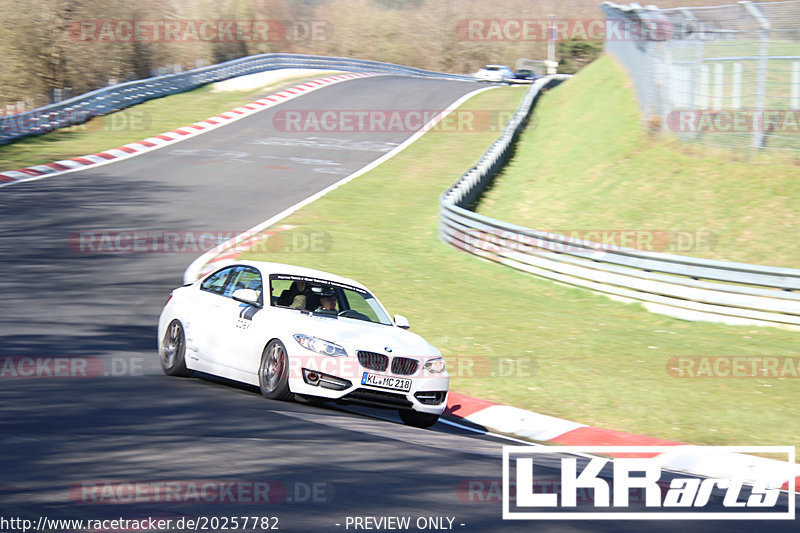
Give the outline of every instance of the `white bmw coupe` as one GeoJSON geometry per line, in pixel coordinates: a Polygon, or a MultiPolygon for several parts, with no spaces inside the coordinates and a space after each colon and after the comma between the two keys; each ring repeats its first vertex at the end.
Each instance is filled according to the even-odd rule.
{"type": "Polygon", "coordinates": [[[399,314],[392,318],[367,288],[355,281],[317,270],[269,262],[241,261],[223,267],[190,284],[173,290],[160,316],[158,329],[160,361],[166,375],[187,376],[196,371],[258,386],[266,398],[286,401],[296,395],[354,402],[396,409],[406,424],[421,427],[432,426],[445,409],[449,380],[442,354],[420,336],[410,332],[408,320],[399,314]]]}

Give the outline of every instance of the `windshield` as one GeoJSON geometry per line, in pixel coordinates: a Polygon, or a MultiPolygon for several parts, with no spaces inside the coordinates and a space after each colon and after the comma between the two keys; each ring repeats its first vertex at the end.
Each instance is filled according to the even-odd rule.
{"type": "Polygon", "coordinates": [[[373,295],[361,288],[324,279],[284,274],[274,274],[270,276],[271,305],[340,318],[345,318],[387,325],[393,324],[373,295]]]}

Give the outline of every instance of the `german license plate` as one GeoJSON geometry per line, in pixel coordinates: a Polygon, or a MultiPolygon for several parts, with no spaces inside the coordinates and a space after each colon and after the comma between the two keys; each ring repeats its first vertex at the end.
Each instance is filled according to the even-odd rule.
{"type": "Polygon", "coordinates": [[[412,380],[403,378],[398,378],[386,376],[382,376],[364,372],[362,379],[362,384],[382,388],[407,392],[411,389],[412,380]]]}

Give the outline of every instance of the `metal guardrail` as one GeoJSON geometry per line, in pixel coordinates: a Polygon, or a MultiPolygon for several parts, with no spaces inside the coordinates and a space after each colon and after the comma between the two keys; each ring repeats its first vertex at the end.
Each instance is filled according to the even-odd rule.
{"type": "Polygon", "coordinates": [[[83,123],[93,117],[119,110],[152,99],[190,90],[206,84],[244,75],[285,68],[303,68],[395,74],[474,81],[472,76],[441,73],[375,61],[336,57],[289,54],[261,54],[238,59],[189,71],[128,82],[99,89],[53,104],[22,113],[0,117],[0,145],[27,136],[47,133],[59,128],[83,123]]]}
{"type": "Polygon", "coordinates": [[[516,138],[526,125],[532,109],[543,90],[559,84],[569,76],[557,75],[537,80],[500,136],[475,164],[440,199],[440,239],[477,256],[566,284],[587,288],[619,299],[644,303],[649,310],[691,320],[712,320],[735,324],[777,325],[800,329],[800,269],[765,266],[704,259],[602,244],[541,231],[496,220],[469,210],[509,158],[516,138]]]}

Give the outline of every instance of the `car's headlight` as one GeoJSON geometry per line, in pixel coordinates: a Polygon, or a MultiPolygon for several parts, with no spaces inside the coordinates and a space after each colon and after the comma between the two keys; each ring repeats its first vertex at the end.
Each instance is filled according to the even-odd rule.
{"type": "Polygon", "coordinates": [[[292,337],[303,347],[310,350],[324,355],[333,356],[346,356],[347,354],[344,348],[337,344],[315,337],[302,334],[296,334],[292,337]]]}
{"type": "Polygon", "coordinates": [[[424,367],[423,367],[425,371],[435,374],[443,373],[446,369],[446,367],[444,359],[440,357],[440,358],[431,359],[425,362],[424,367]]]}

